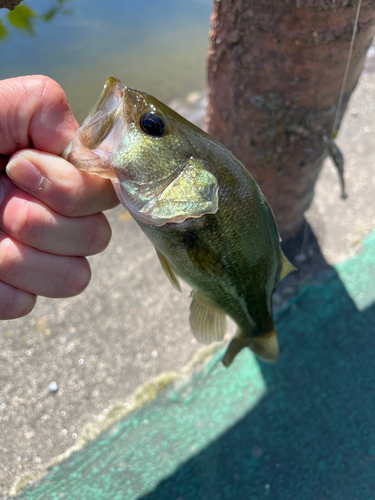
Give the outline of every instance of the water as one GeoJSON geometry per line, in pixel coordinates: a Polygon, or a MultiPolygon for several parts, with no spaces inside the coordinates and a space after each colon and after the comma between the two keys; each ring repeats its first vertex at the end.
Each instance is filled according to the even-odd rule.
{"type": "MultiPolygon", "coordinates": [[[[33,24],[34,36],[12,28],[7,20],[8,10],[0,10],[0,19],[9,31],[9,36],[0,42],[1,79],[30,74],[45,74],[58,81],[65,91],[78,121],[82,121],[95,101],[108,76],[115,76],[128,86],[151,93],[166,102],[178,97],[182,97],[193,90],[205,88],[205,60],[207,51],[211,0],[147,0],[140,2],[125,0],[109,0],[105,2],[86,0],[68,0],[64,5],[65,14],[58,14],[48,23],[35,16],[33,24]]],[[[40,16],[58,3],[44,0],[31,0],[25,4],[40,16]]]]}

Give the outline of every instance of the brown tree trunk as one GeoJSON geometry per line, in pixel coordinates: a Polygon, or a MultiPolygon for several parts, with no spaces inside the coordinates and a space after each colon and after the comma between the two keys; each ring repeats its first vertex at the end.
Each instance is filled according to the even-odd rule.
{"type": "Polygon", "coordinates": [[[0,9],[2,8],[6,8],[10,10],[13,10],[16,6],[20,4],[22,0],[0,0],[0,9]]]}
{"type": "MultiPolygon", "coordinates": [[[[211,42],[208,57],[208,109],[206,119],[206,131],[226,146],[249,170],[259,185],[273,209],[282,237],[286,239],[294,235],[302,223],[304,213],[312,201],[314,188],[325,154],[322,135],[331,136],[338,101],[346,64],[358,4],[358,0],[215,0],[212,18],[211,42]]],[[[367,51],[375,34],[375,0],[363,0],[361,8],[357,32],[343,104],[344,111],[361,72],[367,51]]]]}

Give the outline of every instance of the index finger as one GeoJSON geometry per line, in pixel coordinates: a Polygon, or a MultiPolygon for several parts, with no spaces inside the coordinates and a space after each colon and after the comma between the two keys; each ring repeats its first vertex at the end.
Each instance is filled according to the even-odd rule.
{"type": "Polygon", "coordinates": [[[90,215],[115,207],[119,202],[111,183],[108,179],[104,179],[96,175],[92,175],[82,172],[61,157],[36,150],[23,150],[14,155],[9,162],[6,169],[9,178],[19,187],[47,205],[59,214],[71,217],[90,215]]]}

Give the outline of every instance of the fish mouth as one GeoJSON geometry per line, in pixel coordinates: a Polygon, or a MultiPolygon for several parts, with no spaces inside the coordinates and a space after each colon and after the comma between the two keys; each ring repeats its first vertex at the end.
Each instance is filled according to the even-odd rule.
{"type": "Polygon", "coordinates": [[[95,105],[76,133],[74,137],[62,154],[62,157],[83,171],[103,177],[108,178],[116,178],[116,174],[108,162],[110,156],[119,144],[129,128],[128,123],[122,115],[120,116],[127,88],[117,78],[109,77],[95,105]]]}
{"type": "Polygon", "coordinates": [[[116,114],[122,104],[126,89],[117,78],[109,77],[96,103],[78,131],[78,135],[83,146],[91,150],[97,148],[109,134],[116,118],[116,114]]]}

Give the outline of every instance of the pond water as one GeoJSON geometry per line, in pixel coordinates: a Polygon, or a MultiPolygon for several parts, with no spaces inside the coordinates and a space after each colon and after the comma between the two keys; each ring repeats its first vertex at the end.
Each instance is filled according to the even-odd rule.
{"type": "Polygon", "coordinates": [[[210,0],[147,0],[140,2],[125,0],[109,0],[105,2],[88,0],[27,0],[21,4],[28,7],[32,12],[22,23],[23,27],[17,29],[8,21],[8,12],[5,8],[0,11],[0,25],[8,34],[0,40],[1,79],[28,74],[45,74],[58,81],[65,91],[78,121],[82,121],[95,101],[108,76],[116,76],[127,86],[148,92],[165,101],[184,96],[193,90],[205,88],[205,62],[212,4],[210,0]],[[54,8],[61,10],[48,21],[42,19],[54,8]]]}

